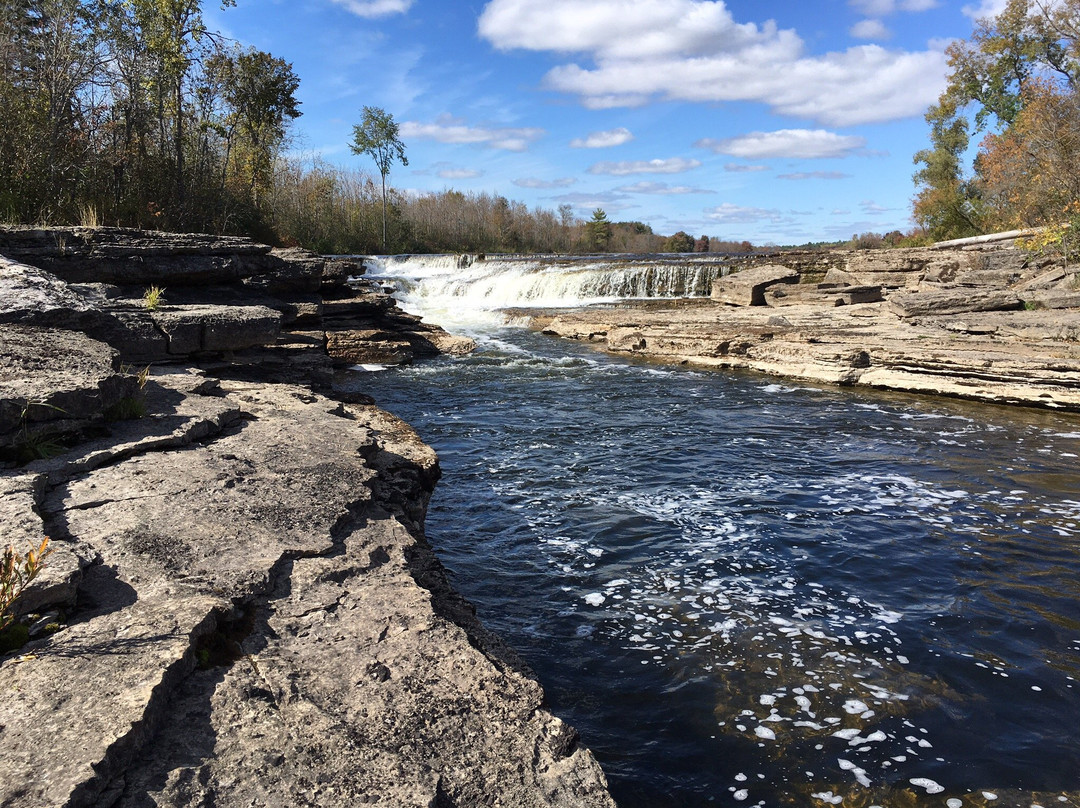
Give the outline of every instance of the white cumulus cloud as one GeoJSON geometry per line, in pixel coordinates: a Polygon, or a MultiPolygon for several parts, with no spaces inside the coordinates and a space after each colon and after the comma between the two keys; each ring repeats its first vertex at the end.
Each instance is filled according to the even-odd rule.
{"type": "Polygon", "coordinates": [[[449,144],[480,144],[504,150],[519,152],[527,150],[528,146],[546,134],[544,130],[537,128],[475,127],[469,126],[455,119],[443,116],[434,123],[423,123],[405,120],[400,127],[400,134],[403,139],[411,138],[432,140],[449,144]]]}
{"type": "MultiPolygon", "coordinates": [[[[892,120],[922,114],[943,89],[947,67],[943,49],[934,45],[923,51],[888,50],[873,44],[817,55],[808,55],[804,41],[791,29],[780,29],[775,22],[738,23],[721,0],[503,0],[489,0],[479,19],[479,34],[501,50],[521,49],[583,55],[582,63],[570,60],[551,69],[543,81],[546,88],[578,96],[585,107],[598,108],[641,105],[657,99],[699,102],[748,101],[764,103],[779,113],[839,126],[892,120]]],[[[899,0],[891,5],[896,8],[913,7],[929,0],[899,0]]]]}
{"type": "Polygon", "coordinates": [[[377,18],[407,12],[415,0],[331,0],[336,4],[341,6],[350,12],[362,18],[377,18]]]}
{"type": "Polygon", "coordinates": [[[587,171],[592,174],[600,174],[618,176],[623,176],[635,174],[669,174],[682,173],[700,167],[702,163],[698,160],[679,158],[645,160],[643,161],[600,162],[591,166],[587,171]]]}
{"type": "Polygon", "coordinates": [[[1007,0],[980,0],[979,5],[967,5],[963,6],[962,11],[965,15],[975,20],[997,16],[1004,11],[1007,4],[1007,0]]]}
{"type": "Polygon", "coordinates": [[[624,144],[634,139],[633,135],[628,129],[620,127],[612,130],[593,132],[584,138],[575,138],[570,143],[571,148],[607,148],[624,144]]]}
{"type": "Polygon", "coordinates": [[[769,132],[754,132],[723,140],[703,139],[696,142],[695,147],[710,149],[715,153],[750,159],[775,158],[807,159],[845,157],[867,145],[865,139],[858,136],[847,136],[824,130],[786,129],[769,132]]]}

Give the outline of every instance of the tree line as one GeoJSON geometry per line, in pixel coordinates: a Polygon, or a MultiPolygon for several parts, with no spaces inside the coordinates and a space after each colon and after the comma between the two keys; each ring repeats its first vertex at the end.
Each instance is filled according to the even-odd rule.
{"type": "Polygon", "coordinates": [[[999,15],[978,21],[970,39],[952,44],[948,50],[950,70],[947,87],[926,115],[930,128],[930,146],[916,154],[914,218],[934,241],[1002,230],[1047,225],[1053,228],[1071,221],[1080,224],[1080,0],[1010,0],[999,15]],[[967,159],[974,139],[980,136],[973,162],[967,159]]]}
{"type": "Polygon", "coordinates": [[[301,114],[295,94],[300,82],[288,62],[264,52],[239,46],[206,29],[199,0],[6,0],[0,8],[0,152],[0,216],[9,221],[54,223],[103,222],[183,230],[260,231],[264,204],[289,123],[301,114]]]}
{"type": "Polygon", "coordinates": [[[0,6],[0,181],[0,220],[28,224],[106,224],[167,230],[246,234],[265,241],[339,253],[408,252],[748,252],[753,245],[679,233],[666,238],[640,222],[611,222],[601,210],[590,220],[579,218],[570,204],[551,210],[532,208],[498,194],[446,191],[415,195],[386,187],[390,165],[408,162],[391,115],[366,106],[351,145],[354,153],[372,156],[378,175],[290,155],[290,124],[302,115],[297,95],[300,82],[290,63],[269,53],[243,47],[206,27],[201,0],[5,0],[0,6]]]}

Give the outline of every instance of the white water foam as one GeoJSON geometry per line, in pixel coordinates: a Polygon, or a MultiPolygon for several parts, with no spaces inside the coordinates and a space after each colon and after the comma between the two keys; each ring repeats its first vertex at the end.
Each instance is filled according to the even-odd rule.
{"type": "Polygon", "coordinates": [[[396,289],[394,295],[404,309],[445,326],[483,329],[507,324],[503,309],[577,307],[628,299],[699,297],[708,296],[712,281],[726,269],[722,260],[715,257],[690,257],[670,258],[622,256],[598,256],[570,258],[564,256],[536,257],[499,256],[485,259],[448,255],[367,257],[368,278],[396,289]]]}

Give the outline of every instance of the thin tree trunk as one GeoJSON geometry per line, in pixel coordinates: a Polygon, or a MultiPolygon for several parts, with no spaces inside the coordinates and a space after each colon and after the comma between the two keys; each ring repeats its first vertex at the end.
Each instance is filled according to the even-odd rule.
{"type": "Polygon", "coordinates": [[[382,173],[382,232],[383,252],[384,256],[387,252],[386,214],[386,188],[385,179],[386,175],[382,173]]]}

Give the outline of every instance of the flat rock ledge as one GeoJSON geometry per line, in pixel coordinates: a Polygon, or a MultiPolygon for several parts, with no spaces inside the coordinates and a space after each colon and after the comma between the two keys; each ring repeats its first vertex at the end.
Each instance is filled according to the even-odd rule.
{"type": "Polygon", "coordinates": [[[330,263],[310,254],[273,251],[242,240],[112,231],[0,230],[0,241],[20,256],[0,263],[0,512],[6,543],[23,549],[50,536],[52,555],[14,609],[32,639],[0,660],[0,804],[6,808],[95,807],[401,806],[614,807],[602,770],[573,730],[545,709],[543,690],[521,660],[479,622],[471,605],[452,589],[422,530],[428,501],[439,476],[438,458],[405,423],[367,403],[361,391],[336,391],[334,368],[397,347],[397,361],[471,346],[396,310],[389,298],[348,282],[363,267],[330,263]],[[136,303],[142,283],[169,282],[169,304],[151,312],[136,303]],[[348,356],[332,356],[329,334],[355,331],[348,356]]]}
{"type": "Polygon", "coordinates": [[[521,663],[479,624],[468,605],[454,594],[422,533],[423,514],[438,473],[437,458],[406,425],[371,406],[345,405],[298,386],[216,381],[194,371],[161,371],[149,378],[145,391],[151,415],[113,425],[111,435],[81,444],[60,456],[1,473],[2,517],[14,542],[51,536],[56,551],[26,603],[36,611],[58,611],[59,630],[0,660],[0,804],[7,806],[343,806],[613,806],[602,771],[572,729],[543,709],[543,692],[521,663]]]}
{"type": "Polygon", "coordinates": [[[854,385],[1007,404],[1080,411],[1080,269],[1029,256],[1006,240],[907,250],[793,252],[770,255],[766,267],[752,261],[714,284],[713,300],[653,301],[561,311],[516,310],[510,316],[529,317],[533,328],[557,336],[593,343],[610,353],[637,356],[666,363],[742,369],[836,385],[854,385]]]}

